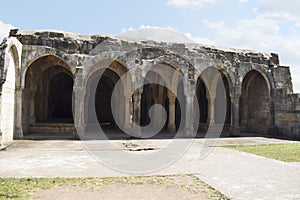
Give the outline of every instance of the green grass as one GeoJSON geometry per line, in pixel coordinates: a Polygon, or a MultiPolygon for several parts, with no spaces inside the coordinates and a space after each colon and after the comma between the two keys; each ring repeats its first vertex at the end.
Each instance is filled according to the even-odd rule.
{"type": "Polygon", "coordinates": [[[27,199],[32,199],[35,193],[41,190],[51,189],[60,186],[68,186],[72,188],[84,187],[88,189],[96,189],[105,185],[110,184],[116,183],[133,184],[145,184],[168,185],[172,185],[186,189],[192,192],[205,192],[211,199],[216,200],[227,200],[228,198],[208,185],[203,182],[193,175],[179,175],[177,176],[151,176],[129,177],[120,177],[98,178],[23,178],[19,179],[15,178],[0,178],[0,200],[5,199],[16,199],[20,200],[27,199]],[[193,180],[191,184],[184,183],[179,181],[181,177],[189,177],[193,180]]]}
{"type": "Polygon", "coordinates": [[[300,143],[291,143],[289,144],[280,144],[260,145],[248,145],[230,146],[226,146],[226,148],[228,148],[245,152],[254,154],[265,157],[282,161],[287,162],[300,162],[300,143]]]}

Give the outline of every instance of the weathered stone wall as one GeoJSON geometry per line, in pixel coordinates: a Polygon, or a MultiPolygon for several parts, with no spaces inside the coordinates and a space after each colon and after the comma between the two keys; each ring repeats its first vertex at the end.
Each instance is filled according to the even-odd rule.
{"type": "Polygon", "coordinates": [[[1,138],[0,144],[4,144],[8,143],[12,141],[15,133],[20,131],[20,118],[17,114],[17,110],[20,114],[20,103],[19,83],[19,79],[18,74],[20,66],[21,61],[20,57],[22,50],[22,46],[20,42],[15,38],[11,37],[12,38],[5,38],[0,45],[0,128],[1,138]]]}
{"type": "MultiPolygon", "coordinates": [[[[227,121],[233,134],[238,134],[240,127],[245,131],[252,131],[260,133],[278,134],[299,137],[299,114],[300,104],[298,95],[294,95],[289,67],[280,66],[278,54],[269,54],[248,50],[241,50],[193,44],[177,44],[149,41],[145,41],[114,37],[109,35],[100,35],[86,36],[60,32],[42,31],[12,31],[10,37],[19,41],[22,46],[22,52],[19,57],[20,61],[16,66],[10,65],[10,68],[15,68],[15,73],[12,69],[2,76],[5,87],[12,82],[5,82],[5,78],[13,82],[12,74],[16,74],[16,87],[15,96],[16,116],[9,119],[15,119],[17,132],[14,137],[22,137],[23,132],[28,133],[29,125],[35,123],[36,104],[34,98],[37,83],[35,79],[51,66],[60,66],[73,76],[76,108],[75,112],[80,116],[84,110],[83,100],[86,93],[88,80],[99,70],[109,66],[111,70],[119,76],[127,72],[131,73],[129,83],[122,95],[126,101],[121,110],[125,112],[124,116],[130,118],[129,113],[133,114],[133,120],[140,120],[142,90],[131,92],[141,86],[149,71],[153,71],[153,67],[161,64],[176,69],[182,76],[182,83],[176,82],[176,77],[171,77],[169,82],[175,90],[182,84],[185,104],[184,122],[187,129],[194,129],[193,124],[200,124],[193,120],[194,103],[193,99],[197,93],[195,85],[205,70],[210,67],[216,68],[226,80],[227,95],[231,117],[227,121]],[[256,72],[247,87],[243,88],[247,75],[256,72]],[[117,65],[110,64],[117,61],[117,65]],[[132,97],[133,101],[129,102],[132,97]]],[[[207,92],[207,124],[215,124],[214,116],[218,111],[214,104],[215,98],[214,92],[207,92]]],[[[169,127],[175,127],[175,113],[174,99],[168,94],[161,93],[163,99],[169,100],[169,117],[169,127]]],[[[78,118],[76,113],[74,126],[79,127],[85,123],[84,119],[78,118]]],[[[1,129],[6,137],[11,137],[4,124],[10,124],[2,120],[1,129]]],[[[215,88],[213,80],[206,88],[215,88]]],[[[156,71],[160,75],[165,76],[163,71],[156,71]]],[[[40,105],[44,106],[45,100],[41,100],[40,105]]],[[[45,115],[41,110],[37,112],[45,115]]],[[[2,57],[0,64],[4,63],[2,57]]],[[[7,99],[14,97],[1,97],[7,99]]],[[[127,118],[125,124],[130,122],[127,118]]],[[[1,55],[5,55],[4,49],[1,55]]]]}
{"type": "Polygon", "coordinates": [[[14,133],[14,124],[15,102],[15,83],[16,85],[15,73],[16,67],[14,59],[12,50],[11,49],[8,53],[7,59],[8,67],[6,76],[6,80],[2,87],[1,118],[1,129],[2,133],[6,133],[2,135],[2,143],[7,143],[11,141],[12,141],[14,133]]]}
{"type": "Polygon", "coordinates": [[[275,107],[275,133],[277,133],[284,136],[295,138],[300,138],[300,95],[298,94],[290,94],[289,90],[286,89],[288,88],[284,88],[276,90],[275,107]]]}

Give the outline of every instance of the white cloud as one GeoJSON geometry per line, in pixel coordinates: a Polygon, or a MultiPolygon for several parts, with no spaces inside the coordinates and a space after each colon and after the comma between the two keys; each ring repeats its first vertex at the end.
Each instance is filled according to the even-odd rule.
{"type": "Polygon", "coordinates": [[[239,0],[240,3],[247,3],[249,1],[247,0],[239,0]]]}
{"type": "Polygon", "coordinates": [[[205,37],[192,36],[192,34],[190,33],[185,33],[184,35],[188,38],[196,43],[203,44],[211,45],[213,42],[209,39],[205,37]]]}
{"type": "Polygon", "coordinates": [[[300,93],[300,38],[297,32],[293,35],[285,36],[287,35],[282,34],[282,22],[276,19],[267,17],[264,15],[258,15],[251,19],[243,19],[239,20],[233,24],[228,24],[224,21],[215,21],[203,20],[202,22],[207,29],[211,33],[209,37],[204,37],[192,35],[191,33],[186,33],[183,35],[171,28],[162,28],[143,25],[136,29],[132,28],[124,29],[120,36],[159,41],[174,42],[194,42],[202,44],[219,45],[217,46],[251,49],[269,53],[278,53],[280,57],[281,63],[283,65],[291,66],[292,75],[295,91],[300,93]]]}
{"type": "Polygon", "coordinates": [[[146,25],[141,25],[140,27],[136,29],[131,27],[127,29],[123,28],[121,32],[118,36],[132,38],[137,39],[152,40],[160,42],[164,42],[183,43],[193,43],[194,41],[189,37],[185,35],[179,33],[175,30],[170,27],[164,28],[146,25]]]}
{"type": "Polygon", "coordinates": [[[12,25],[3,23],[4,22],[0,21],[0,43],[2,42],[3,38],[8,36],[10,29],[14,28],[12,25]]]}
{"type": "Polygon", "coordinates": [[[281,33],[282,29],[282,23],[278,20],[271,18],[263,16],[258,16],[252,19],[243,19],[238,21],[233,25],[229,25],[222,21],[211,22],[207,20],[203,20],[203,24],[213,33],[211,37],[206,39],[212,41],[212,44],[222,46],[232,47],[237,48],[243,48],[252,49],[264,52],[270,52],[279,53],[282,65],[287,65],[291,66],[292,75],[294,86],[295,92],[300,92],[300,37],[297,37],[297,35],[291,35],[287,36],[281,33]]]}
{"type": "Polygon", "coordinates": [[[167,3],[167,4],[175,7],[184,8],[197,8],[206,6],[212,4],[216,3],[217,0],[168,0],[167,3]]]}
{"type": "Polygon", "coordinates": [[[279,20],[282,20],[293,21],[299,24],[300,22],[300,14],[299,9],[300,5],[300,1],[292,0],[294,1],[270,0],[258,0],[258,6],[255,10],[257,14],[265,17],[272,18],[279,20]]]}

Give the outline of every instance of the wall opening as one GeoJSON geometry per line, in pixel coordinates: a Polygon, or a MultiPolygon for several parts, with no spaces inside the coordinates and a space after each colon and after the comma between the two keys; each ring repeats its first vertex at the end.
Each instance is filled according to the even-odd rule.
{"type": "Polygon", "coordinates": [[[73,121],[72,103],[73,87],[73,80],[71,76],[65,73],[61,73],[54,76],[50,82],[49,91],[48,108],[47,117],[47,121],[59,122],[72,123],[73,121]]]}
{"type": "MultiPolygon", "coordinates": [[[[170,66],[165,64],[161,69],[165,69],[165,71],[162,70],[161,72],[155,68],[154,67],[154,71],[150,71],[146,74],[145,83],[143,87],[143,91],[141,101],[141,126],[149,126],[150,122],[152,126],[163,127],[161,131],[166,132],[171,132],[173,133],[177,131],[182,123],[184,123],[182,119],[182,112],[184,109],[184,105],[183,82],[180,78],[176,84],[175,83],[174,91],[171,91],[170,86],[166,87],[167,86],[165,81],[169,81],[173,79],[173,74],[169,73],[164,74],[170,66]],[[163,110],[157,111],[157,113],[153,113],[152,119],[153,121],[151,122],[150,113],[150,108],[155,104],[161,105],[163,110]],[[160,124],[160,122],[164,121],[163,109],[166,114],[165,124],[160,124]]],[[[171,68],[170,72],[175,72],[171,68]]]]}
{"type": "MultiPolygon", "coordinates": [[[[88,104],[86,108],[87,112],[87,124],[89,125],[96,124],[100,124],[101,127],[108,128],[118,128],[114,118],[113,112],[117,115],[124,115],[124,108],[116,98],[116,101],[112,100],[112,95],[116,85],[120,78],[113,70],[109,69],[100,69],[91,76],[88,82],[88,88],[86,96],[88,104]]],[[[117,93],[121,98],[124,93],[122,85],[117,93]]]]}
{"type": "Polygon", "coordinates": [[[245,77],[243,81],[242,88],[242,93],[240,101],[240,127],[246,131],[265,134],[268,130],[270,121],[270,105],[269,107],[270,99],[270,94],[267,83],[264,77],[257,71],[253,70],[248,73],[245,77]]]}
{"type": "Polygon", "coordinates": [[[229,82],[227,78],[222,71],[217,69],[213,67],[209,67],[201,73],[197,81],[196,89],[196,93],[200,114],[198,132],[207,132],[209,125],[223,126],[223,132],[228,132],[230,127],[231,119],[231,108],[230,89],[229,82]]]}
{"type": "Polygon", "coordinates": [[[25,76],[25,86],[22,93],[22,125],[24,134],[40,132],[54,132],[61,133],[64,129],[57,127],[52,127],[54,124],[64,124],[69,129],[65,129],[71,133],[73,130],[72,126],[73,124],[72,99],[73,91],[73,76],[68,66],[64,61],[57,57],[52,55],[48,55],[37,59],[28,67],[25,76]]]}
{"type": "Polygon", "coordinates": [[[198,102],[199,113],[200,117],[199,120],[199,125],[198,130],[199,132],[203,132],[207,131],[208,115],[208,105],[207,92],[205,84],[201,78],[200,76],[197,81],[196,94],[198,102]]]}

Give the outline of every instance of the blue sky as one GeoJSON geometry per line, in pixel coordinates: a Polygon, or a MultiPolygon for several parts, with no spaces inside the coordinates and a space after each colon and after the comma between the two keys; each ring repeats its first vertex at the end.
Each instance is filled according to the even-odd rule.
{"type": "Polygon", "coordinates": [[[126,29],[130,27],[139,27],[143,25],[163,27],[170,27],[182,33],[189,32],[195,35],[207,35],[207,32],[202,21],[208,19],[215,21],[224,20],[229,21],[235,21],[240,18],[247,17],[253,7],[252,3],[242,4],[238,4],[236,0],[226,0],[212,6],[207,6],[203,7],[197,6],[191,8],[173,5],[164,0],[154,0],[150,1],[132,0],[122,1],[118,0],[102,1],[87,0],[83,1],[66,1],[52,0],[51,3],[46,4],[42,1],[26,1],[18,2],[17,7],[13,1],[6,1],[1,3],[1,7],[13,8],[2,10],[0,14],[1,20],[5,23],[9,23],[21,29],[53,29],[87,34],[102,33],[118,34],[122,29],[126,29]],[[12,14],[12,9],[15,11],[12,14]]]}
{"type": "Polygon", "coordinates": [[[196,42],[220,46],[253,49],[265,52],[272,52],[279,53],[282,65],[290,65],[292,71],[295,91],[300,93],[300,12],[298,11],[300,7],[300,1],[292,0],[281,1],[277,0],[154,0],[150,1],[136,0],[119,1],[115,0],[105,1],[88,0],[82,1],[64,1],[53,0],[46,3],[42,1],[26,0],[28,1],[5,1],[1,2],[0,22],[0,38],[7,32],[10,24],[16,28],[29,30],[44,29],[60,30],[77,33],[88,34],[97,34],[101,33],[118,34],[124,31],[129,30],[143,26],[169,28],[194,39],[196,42]]]}

